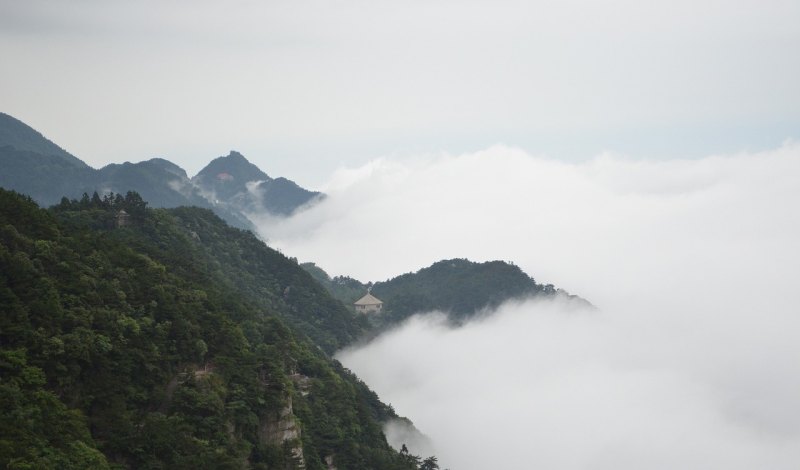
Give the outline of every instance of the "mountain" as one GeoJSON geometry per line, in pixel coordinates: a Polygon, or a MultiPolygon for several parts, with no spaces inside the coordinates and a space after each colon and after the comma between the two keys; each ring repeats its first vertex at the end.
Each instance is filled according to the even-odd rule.
{"type": "Polygon", "coordinates": [[[221,205],[233,211],[244,213],[266,211],[273,214],[288,216],[298,208],[310,203],[320,196],[320,193],[306,190],[291,181],[284,178],[273,179],[247,160],[239,152],[231,151],[228,156],[215,158],[193,178],[192,182],[205,193],[207,198],[217,205],[221,205]]]}
{"type": "Polygon", "coordinates": [[[227,156],[222,156],[214,159],[193,178],[193,182],[203,190],[211,193],[212,200],[221,200],[228,201],[247,191],[247,183],[269,180],[269,176],[247,160],[242,154],[232,150],[227,156]]]}
{"type": "Polygon", "coordinates": [[[214,282],[237,292],[254,303],[260,309],[277,312],[285,322],[310,339],[326,353],[331,354],[358,339],[370,328],[364,317],[355,316],[340,302],[333,297],[292,259],[265,246],[263,242],[250,232],[230,227],[206,209],[180,207],[168,211],[180,224],[180,230],[193,240],[195,263],[204,263],[205,268],[213,277],[214,282]]]}
{"type": "Polygon", "coordinates": [[[84,193],[90,194],[124,193],[134,190],[155,207],[197,206],[211,209],[228,223],[243,229],[254,229],[246,214],[266,212],[278,216],[286,216],[321,197],[319,193],[306,190],[284,178],[272,179],[234,150],[226,157],[218,157],[192,179],[183,169],[165,159],[157,158],[136,163],[111,164],[96,170],[62,149],[35,130],[7,114],[0,115],[0,186],[29,195],[40,204],[47,206],[58,203],[62,197],[79,198],[84,193]]]}
{"type": "Polygon", "coordinates": [[[156,207],[176,207],[182,205],[195,205],[201,207],[210,207],[209,202],[202,197],[197,190],[193,188],[188,177],[183,169],[164,159],[155,158],[150,160],[136,163],[110,164],[102,168],[95,173],[95,187],[100,189],[98,193],[136,191],[150,204],[156,207]]]}
{"type": "Polygon", "coordinates": [[[241,228],[251,230],[255,228],[244,214],[226,206],[216,204],[205,197],[202,191],[193,184],[183,169],[165,159],[156,158],[136,163],[110,164],[94,172],[92,190],[104,194],[111,192],[121,193],[129,191],[135,191],[155,207],[163,207],[196,206],[210,209],[231,225],[241,228]]]}
{"type": "Polygon", "coordinates": [[[69,163],[73,166],[81,168],[89,167],[85,163],[80,160],[46,138],[40,133],[17,119],[7,114],[0,112],[0,147],[5,146],[10,146],[20,151],[25,151],[40,155],[57,157],[69,163]]]}
{"type": "Polygon", "coordinates": [[[451,259],[437,262],[414,273],[407,273],[382,282],[364,284],[357,280],[344,276],[331,277],[314,263],[305,263],[301,266],[345,305],[351,305],[370,288],[372,294],[384,302],[384,312],[373,321],[382,325],[395,324],[418,312],[441,311],[447,314],[451,321],[462,322],[487,309],[493,309],[508,300],[527,297],[560,298],[579,306],[591,306],[588,301],[549,284],[541,285],[515,265],[503,261],[473,262],[466,259],[451,259]]]}
{"type": "Polygon", "coordinates": [[[380,424],[398,418],[394,411],[326,352],[352,341],[364,328],[364,322],[331,297],[296,262],[267,247],[250,233],[230,227],[205,208],[150,209],[137,193],[64,201],[46,211],[28,197],[0,189],[0,356],[0,465],[4,468],[137,468],[368,469],[416,469],[412,459],[388,446],[380,424]]]}
{"type": "Polygon", "coordinates": [[[76,165],[61,156],[55,155],[44,155],[28,150],[19,150],[9,145],[4,145],[0,141],[0,187],[12,189],[31,196],[40,203],[44,205],[51,205],[57,203],[63,196],[77,197],[85,192],[92,193],[94,186],[94,178],[95,170],[87,166],[76,165]]]}
{"type": "Polygon", "coordinates": [[[282,177],[280,177],[267,181],[261,181],[255,188],[256,193],[260,193],[260,205],[270,213],[285,215],[289,215],[299,208],[310,204],[325,197],[320,193],[306,190],[292,181],[282,177]]]}

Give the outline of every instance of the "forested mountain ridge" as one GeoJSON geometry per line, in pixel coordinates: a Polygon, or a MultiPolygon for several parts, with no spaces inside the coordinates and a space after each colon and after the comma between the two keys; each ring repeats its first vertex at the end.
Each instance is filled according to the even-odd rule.
{"type": "Polygon", "coordinates": [[[49,140],[37,131],[9,115],[0,113],[0,187],[17,191],[30,196],[41,205],[48,206],[58,203],[62,197],[77,198],[83,194],[136,191],[154,207],[196,206],[209,208],[229,223],[240,228],[254,229],[246,214],[253,212],[261,212],[281,216],[286,216],[321,197],[320,193],[306,190],[284,178],[272,179],[234,150],[228,156],[215,159],[194,178],[190,178],[182,168],[160,157],[135,163],[110,164],[100,169],[94,169],[49,140]]]}
{"type": "Polygon", "coordinates": [[[266,247],[250,233],[231,228],[204,209],[149,209],[136,193],[64,201],[49,210],[40,209],[30,198],[0,189],[0,398],[0,466],[11,468],[328,468],[327,460],[339,468],[415,468],[414,462],[387,446],[380,424],[396,414],[362,383],[308,339],[330,329],[330,336],[317,339],[328,351],[358,335],[363,327],[290,259],[266,247]]]}
{"type": "Polygon", "coordinates": [[[397,323],[415,313],[438,310],[446,313],[451,320],[457,323],[465,320],[486,309],[492,309],[510,299],[529,297],[560,298],[579,306],[590,306],[588,301],[549,284],[540,284],[514,264],[501,261],[475,262],[465,259],[451,259],[437,262],[416,272],[403,274],[382,282],[365,284],[347,276],[330,277],[324,270],[312,263],[301,264],[305,269],[346,305],[351,305],[370,288],[372,294],[384,302],[384,312],[380,315],[379,322],[384,325],[397,323]]]}

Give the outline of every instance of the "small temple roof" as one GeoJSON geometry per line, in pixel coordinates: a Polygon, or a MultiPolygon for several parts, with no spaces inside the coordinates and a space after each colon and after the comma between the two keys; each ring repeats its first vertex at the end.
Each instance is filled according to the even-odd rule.
{"type": "Polygon", "coordinates": [[[383,303],[382,301],[375,297],[370,293],[368,293],[360,299],[355,302],[354,305],[379,305],[383,303]]]}

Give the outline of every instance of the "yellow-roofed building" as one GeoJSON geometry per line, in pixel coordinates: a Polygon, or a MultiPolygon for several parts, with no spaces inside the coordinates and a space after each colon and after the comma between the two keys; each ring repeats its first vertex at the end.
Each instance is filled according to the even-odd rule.
{"type": "Polygon", "coordinates": [[[357,313],[381,313],[383,306],[383,302],[368,292],[367,294],[355,302],[354,306],[357,313]]]}

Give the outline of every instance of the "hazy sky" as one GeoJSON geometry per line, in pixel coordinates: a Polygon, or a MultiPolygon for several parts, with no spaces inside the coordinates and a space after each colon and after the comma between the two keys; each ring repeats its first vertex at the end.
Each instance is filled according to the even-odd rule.
{"type": "Polygon", "coordinates": [[[340,354],[340,359],[401,414],[409,417],[430,437],[443,467],[461,470],[498,468],[589,469],[751,469],[794,470],[800,460],[800,317],[797,313],[800,302],[800,143],[789,143],[771,150],[685,160],[643,161],[606,154],[582,163],[563,162],[503,146],[462,155],[431,155],[408,160],[383,159],[335,174],[326,187],[328,199],[291,219],[261,227],[271,244],[302,261],[314,261],[333,274],[349,274],[365,281],[379,281],[453,257],[511,260],[540,282],[552,283],[593,301],[599,312],[564,312],[559,304],[528,302],[505,305],[487,319],[454,330],[429,317],[418,318],[364,346],[340,354]]]}
{"type": "Polygon", "coordinates": [[[400,157],[443,150],[456,153],[475,151],[500,143],[571,161],[583,161],[605,150],[643,158],[691,157],[777,147],[786,138],[800,138],[800,3],[795,0],[549,1],[219,1],[0,0],[0,109],[30,124],[91,165],[164,156],[194,173],[214,157],[236,148],[272,175],[285,175],[315,188],[337,167],[359,165],[378,156],[400,157]]]}
{"type": "Polygon", "coordinates": [[[451,257],[511,260],[542,282],[552,282],[597,304],[599,313],[565,315],[557,304],[524,303],[505,305],[491,318],[455,331],[425,316],[340,357],[383,397],[430,435],[442,462],[456,470],[495,468],[597,469],[686,468],[794,469],[800,458],[800,327],[798,287],[800,259],[800,3],[796,1],[405,1],[220,1],[0,0],[0,110],[23,120],[92,165],[162,156],[194,173],[212,158],[237,148],[270,175],[282,175],[329,194],[324,202],[290,219],[262,224],[262,235],[288,255],[319,264],[330,272],[377,281],[451,257]]]}

